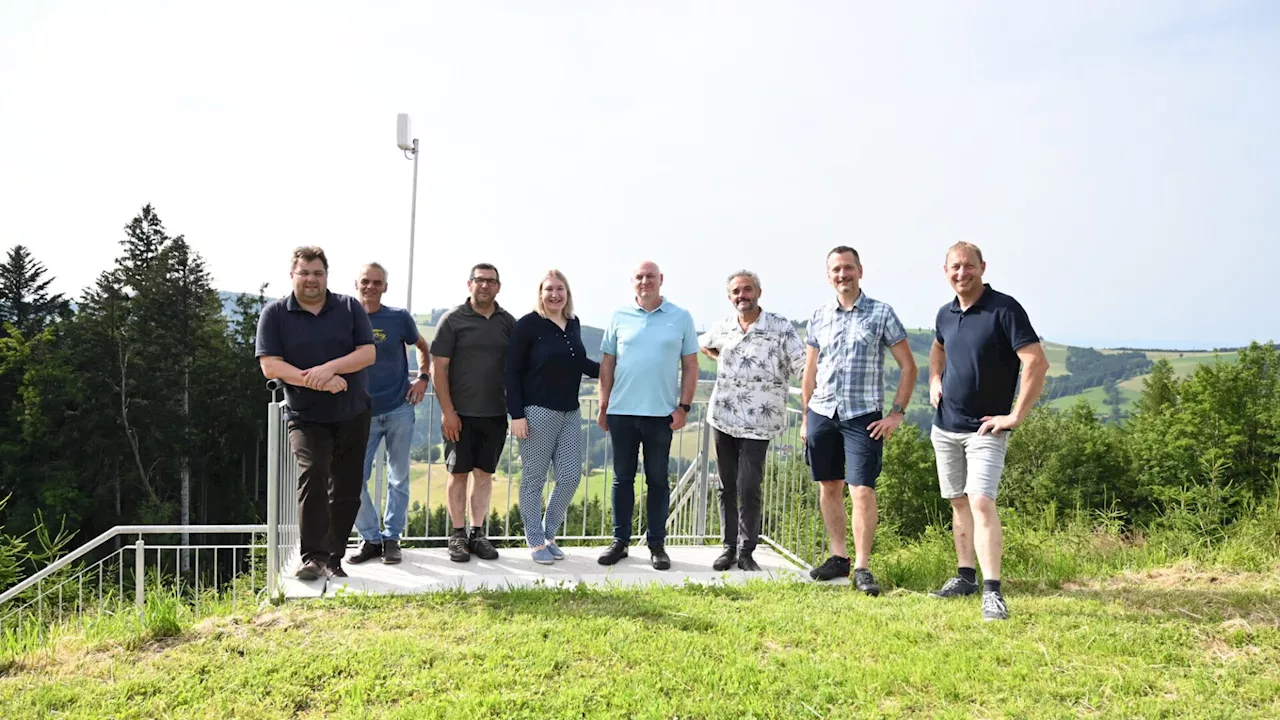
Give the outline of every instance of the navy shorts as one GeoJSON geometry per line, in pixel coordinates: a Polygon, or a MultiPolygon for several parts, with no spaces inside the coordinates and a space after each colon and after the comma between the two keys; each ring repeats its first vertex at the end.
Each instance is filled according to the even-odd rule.
{"type": "Polygon", "coordinates": [[[881,412],[877,411],[849,419],[829,418],[809,410],[807,416],[807,437],[805,447],[805,458],[815,482],[842,479],[851,486],[864,486],[874,489],[882,468],[883,440],[871,439],[867,426],[883,417],[881,412]]]}

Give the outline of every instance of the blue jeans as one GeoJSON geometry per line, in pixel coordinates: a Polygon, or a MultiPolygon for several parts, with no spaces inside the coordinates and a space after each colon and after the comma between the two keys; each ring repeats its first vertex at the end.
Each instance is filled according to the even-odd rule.
{"type": "Polygon", "coordinates": [[[670,427],[671,416],[659,417],[620,415],[607,415],[607,420],[614,447],[614,477],[612,487],[613,534],[615,539],[625,542],[630,542],[635,500],[635,477],[639,462],[639,454],[642,444],[644,451],[644,466],[647,490],[647,527],[646,542],[650,547],[663,545],[666,537],[666,522],[669,510],[670,493],[668,475],[669,456],[673,433],[670,427]]]}
{"type": "Polygon", "coordinates": [[[413,406],[406,403],[396,409],[372,418],[364,460],[364,481],[361,485],[360,508],[355,523],[355,528],[363,540],[378,544],[386,540],[399,540],[405,529],[409,499],[409,458],[415,417],[413,406]],[[378,513],[370,496],[368,485],[379,443],[385,437],[386,442],[388,478],[388,489],[385,502],[384,531],[380,532],[378,513]]]}

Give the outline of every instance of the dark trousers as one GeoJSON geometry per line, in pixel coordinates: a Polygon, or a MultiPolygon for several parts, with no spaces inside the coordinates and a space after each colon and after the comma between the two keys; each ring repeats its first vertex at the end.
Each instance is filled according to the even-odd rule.
{"type": "Polygon", "coordinates": [[[615,539],[625,542],[630,542],[635,500],[635,478],[638,467],[640,448],[644,450],[644,466],[647,490],[647,543],[650,547],[664,545],[670,498],[668,474],[670,447],[672,439],[671,418],[623,415],[606,415],[614,451],[614,477],[612,487],[613,534],[615,539]]]}
{"type": "Polygon", "coordinates": [[[721,485],[720,507],[723,543],[726,548],[740,547],[742,553],[755,550],[761,529],[762,515],[762,485],[768,441],[734,437],[713,428],[718,471],[721,485]]]}
{"type": "Polygon", "coordinates": [[[323,563],[343,557],[361,503],[360,493],[363,482],[363,465],[372,414],[367,410],[353,418],[335,423],[318,423],[294,420],[288,423],[290,446],[299,468],[297,498],[299,505],[299,530],[302,561],[317,560],[323,563]]]}

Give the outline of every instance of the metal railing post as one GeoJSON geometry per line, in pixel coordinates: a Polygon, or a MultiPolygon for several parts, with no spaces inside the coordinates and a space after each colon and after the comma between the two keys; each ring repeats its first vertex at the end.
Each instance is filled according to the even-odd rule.
{"type": "Polygon", "coordinates": [[[267,591],[269,598],[275,596],[279,587],[280,495],[281,453],[282,451],[280,438],[281,416],[279,402],[269,402],[267,464],[267,591]]]}
{"type": "Polygon", "coordinates": [[[379,443],[376,453],[376,471],[371,475],[375,486],[372,495],[373,509],[378,520],[375,524],[375,529],[381,529],[381,522],[384,517],[384,492],[388,492],[387,442],[385,436],[379,443]]]}
{"type": "Polygon", "coordinates": [[[135,603],[140,624],[145,623],[145,542],[140,536],[135,543],[135,603]]]}
{"type": "Polygon", "coordinates": [[[707,523],[711,442],[710,425],[708,421],[710,413],[709,405],[704,407],[701,429],[701,442],[702,446],[701,459],[701,467],[697,482],[696,497],[696,512],[694,522],[694,534],[700,538],[705,538],[707,531],[707,523]]]}

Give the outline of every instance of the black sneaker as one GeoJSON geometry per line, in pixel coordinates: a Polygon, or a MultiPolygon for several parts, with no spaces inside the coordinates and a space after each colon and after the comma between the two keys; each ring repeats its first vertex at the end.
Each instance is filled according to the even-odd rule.
{"type": "Polygon", "coordinates": [[[812,569],[809,574],[814,580],[825,581],[841,577],[848,577],[850,570],[850,560],[845,557],[833,556],[830,557],[821,565],[812,569]]]}
{"type": "Polygon", "coordinates": [[[620,540],[614,540],[608,548],[598,557],[598,563],[602,565],[611,565],[615,564],[624,558],[628,557],[628,544],[620,540]]]}
{"type": "Polygon", "coordinates": [[[651,560],[652,567],[657,570],[668,570],[671,566],[671,562],[663,546],[650,546],[651,560]]]}
{"type": "Polygon", "coordinates": [[[1009,616],[1008,607],[1002,595],[999,591],[984,591],[982,601],[982,614],[984,621],[1007,620],[1009,616]]]}
{"type": "Polygon", "coordinates": [[[402,551],[398,540],[386,540],[383,545],[383,564],[399,564],[402,560],[402,551]]]}
{"type": "Polygon", "coordinates": [[[467,562],[470,558],[470,553],[468,540],[465,534],[459,533],[453,533],[448,540],[448,549],[450,560],[456,562],[467,562]]]}
{"type": "Polygon", "coordinates": [[[752,551],[747,550],[740,553],[737,560],[738,567],[744,571],[750,571],[757,572],[762,570],[761,566],[755,561],[752,555],[752,551]]]}
{"type": "Polygon", "coordinates": [[[324,576],[325,572],[325,566],[319,560],[311,559],[304,562],[296,572],[295,577],[300,580],[315,580],[324,576]]]}
{"type": "Polygon", "coordinates": [[[487,538],[482,531],[472,536],[469,543],[470,551],[483,560],[496,560],[499,556],[498,552],[487,538]]]}
{"type": "Polygon", "coordinates": [[[979,587],[977,583],[969,581],[961,577],[957,576],[948,579],[939,590],[930,593],[930,597],[941,598],[945,598],[964,597],[972,595],[979,591],[979,587]]]}
{"type": "Polygon", "coordinates": [[[328,563],[328,569],[331,576],[343,578],[349,577],[343,569],[341,563],[341,556],[331,556],[328,563]]]}
{"type": "Polygon", "coordinates": [[[359,564],[372,559],[382,556],[384,551],[382,543],[375,543],[367,541],[362,541],[357,552],[348,557],[347,561],[352,564],[359,564]]]}
{"type": "Polygon", "coordinates": [[[880,595],[880,588],[869,569],[857,569],[854,573],[853,583],[858,590],[863,592],[870,596],[874,597],[880,595]]]}
{"type": "Polygon", "coordinates": [[[727,570],[733,566],[737,559],[735,548],[729,548],[725,548],[721,555],[716,558],[713,563],[713,569],[717,571],[723,571],[727,570]]]}

